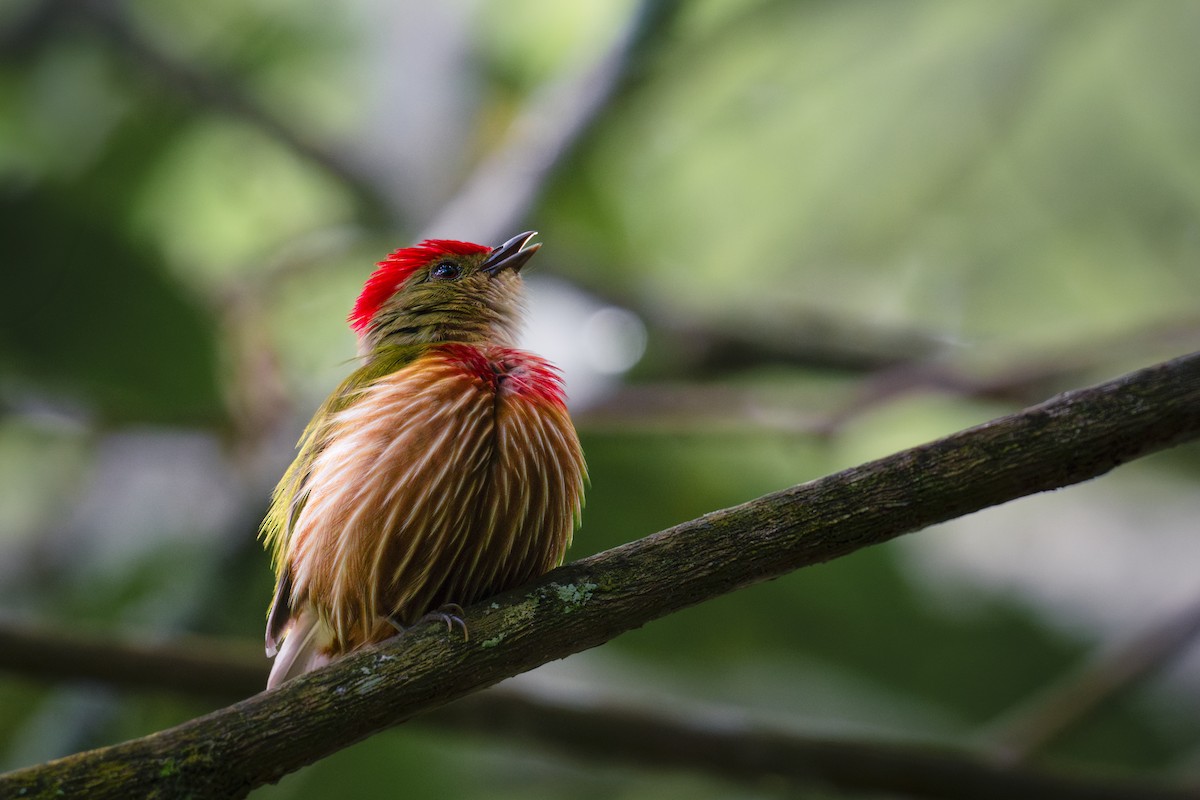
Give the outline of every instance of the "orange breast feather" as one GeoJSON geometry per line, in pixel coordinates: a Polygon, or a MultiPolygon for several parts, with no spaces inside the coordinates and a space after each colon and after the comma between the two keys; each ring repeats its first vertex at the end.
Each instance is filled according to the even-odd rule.
{"type": "Polygon", "coordinates": [[[465,604],[521,583],[559,564],[564,555],[580,510],[585,469],[579,443],[564,404],[561,383],[553,369],[538,357],[514,349],[441,344],[408,366],[371,384],[336,417],[304,483],[307,499],[292,528],[286,557],[293,577],[292,613],[307,605],[332,632],[331,652],[342,652],[395,634],[388,616],[405,626],[446,603],[465,604]]]}

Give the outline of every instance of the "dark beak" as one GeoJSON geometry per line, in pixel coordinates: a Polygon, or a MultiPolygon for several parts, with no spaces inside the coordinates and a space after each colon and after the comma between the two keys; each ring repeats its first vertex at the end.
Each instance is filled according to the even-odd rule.
{"type": "Polygon", "coordinates": [[[493,249],[481,267],[482,271],[495,275],[506,269],[511,269],[517,273],[540,247],[540,242],[527,246],[528,241],[536,235],[536,231],[529,231],[520,234],[510,239],[503,244],[493,249]]]}

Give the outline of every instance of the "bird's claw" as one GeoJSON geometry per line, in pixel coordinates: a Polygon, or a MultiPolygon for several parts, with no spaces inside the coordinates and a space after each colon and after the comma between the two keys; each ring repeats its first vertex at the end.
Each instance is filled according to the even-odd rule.
{"type": "Polygon", "coordinates": [[[387,622],[397,631],[397,638],[412,628],[424,622],[438,621],[446,624],[448,633],[452,632],[455,625],[459,626],[463,633],[464,641],[469,641],[469,629],[463,617],[465,613],[462,607],[456,603],[446,603],[437,609],[427,613],[420,618],[411,626],[406,626],[395,616],[386,617],[387,622]]]}
{"type": "Polygon", "coordinates": [[[455,625],[459,626],[463,633],[464,641],[469,641],[469,632],[468,627],[463,617],[465,613],[462,607],[456,603],[447,603],[439,608],[424,615],[421,620],[441,621],[446,624],[448,633],[452,632],[455,625]]]}

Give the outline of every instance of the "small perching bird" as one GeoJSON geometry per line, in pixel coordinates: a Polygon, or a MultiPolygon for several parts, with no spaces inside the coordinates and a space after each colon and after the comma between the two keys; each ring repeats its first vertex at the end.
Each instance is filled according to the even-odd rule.
{"type": "Polygon", "coordinates": [[[302,436],[298,454],[277,487],[261,530],[272,553],[278,581],[267,621],[266,650],[274,659],[268,689],[367,644],[385,640],[431,614],[452,621],[463,605],[526,582],[561,563],[579,519],[586,469],[578,439],[567,412],[563,385],[556,369],[542,358],[513,347],[521,312],[521,269],[539,248],[528,231],[495,248],[451,240],[427,240],[389,255],[368,279],[348,319],[358,336],[361,365],[325,400],[302,436]]]}

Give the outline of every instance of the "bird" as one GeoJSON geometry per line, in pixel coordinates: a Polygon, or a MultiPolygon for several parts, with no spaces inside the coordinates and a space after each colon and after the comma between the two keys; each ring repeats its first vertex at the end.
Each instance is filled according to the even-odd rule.
{"type": "Polygon", "coordinates": [[[541,246],[529,230],[495,247],[448,239],[428,239],[390,253],[367,279],[347,319],[358,338],[359,364],[318,409],[301,436],[295,458],[275,488],[260,532],[276,572],[275,593],[267,613],[266,653],[274,659],[267,685],[269,689],[365,646],[390,639],[428,618],[458,624],[469,637],[461,607],[528,581],[561,564],[580,520],[587,470],[578,436],[569,416],[561,372],[544,358],[516,347],[523,306],[522,268],[541,246]]]}

